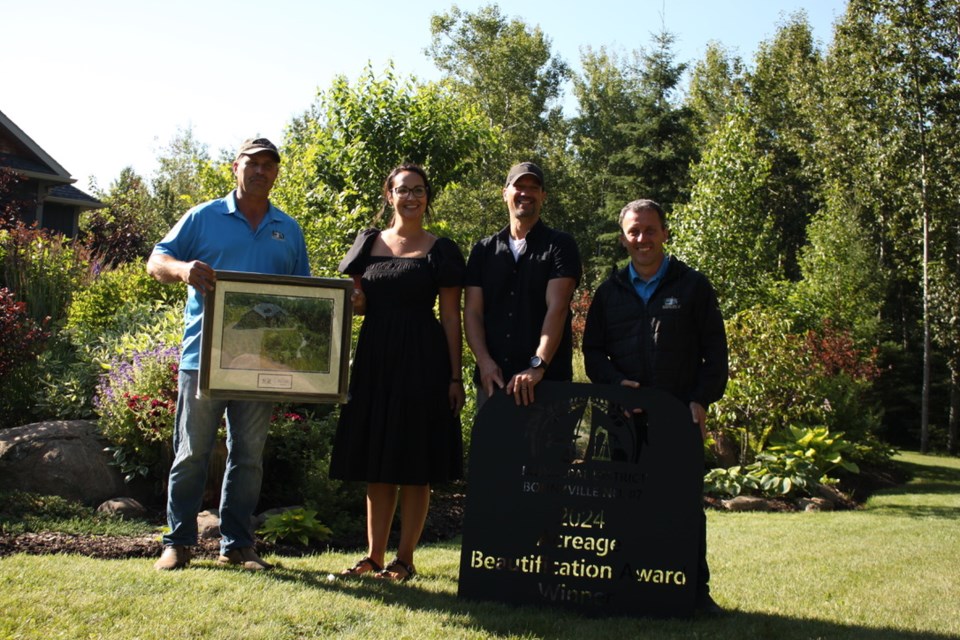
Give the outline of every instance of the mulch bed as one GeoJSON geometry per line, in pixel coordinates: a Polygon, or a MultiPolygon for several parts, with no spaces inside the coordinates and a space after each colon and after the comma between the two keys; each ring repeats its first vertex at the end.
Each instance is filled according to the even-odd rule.
{"type": "MultiPolygon", "coordinates": [[[[13,535],[0,533],[0,557],[17,553],[32,554],[47,554],[68,553],[103,559],[148,558],[158,557],[162,549],[162,544],[156,535],[129,537],[77,535],[45,532],[13,535]]],[[[466,497],[464,493],[455,491],[436,491],[432,494],[430,509],[421,542],[435,542],[449,540],[461,534],[466,497]]],[[[906,479],[905,475],[863,469],[859,475],[847,477],[840,488],[845,499],[835,508],[844,509],[856,508],[875,490],[900,484],[906,479]]],[[[329,548],[361,548],[367,543],[364,539],[352,540],[336,540],[321,547],[308,547],[280,544],[258,543],[258,549],[263,552],[289,556],[299,556],[323,551],[329,548]]],[[[219,540],[202,540],[194,551],[196,557],[215,559],[219,553],[219,540]]],[[[781,512],[797,511],[797,504],[783,500],[770,500],[769,510],[781,512]]],[[[707,508],[724,509],[719,500],[708,496],[703,502],[707,508]]]]}
{"type": "MultiPolygon", "coordinates": [[[[157,558],[162,550],[162,544],[157,535],[135,536],[98,536],[43,532],[44,533],[0,534],[0,557],[13,554],[28,554],[35,555],[64,553],[81,555],[100,559],[157,558]]],[[[464,494],[435,492],[431,497],[431,508],[421,540],[426,543],[448,540],[458,535],[462,529],[464,494]]],[[[301,556],[330,548],[363,547],[367,543],[363,540],[350,541],[342,540],[323,547],[307,547],[279,544],[258,543],[258,549],[263,552],[289,556],[301,556]]],[[[200,545],[193,549],[195,557],[214,559],[219,556],[219,539],[200,540],[200,545]]]]}

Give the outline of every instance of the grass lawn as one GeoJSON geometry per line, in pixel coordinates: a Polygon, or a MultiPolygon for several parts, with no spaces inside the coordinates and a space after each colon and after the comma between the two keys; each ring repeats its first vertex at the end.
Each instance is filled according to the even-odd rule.
{"type": "Polygon", "coordinates": [[[459,555],[458,542],[426,546],[416,555],[420,578],[400,586],[371,580],[326,581],[327,574],[352,564],[358,552],[331,553],[305,558],[271,558],[282,566],[270,573],[252,574],[202,561],[183,571],[159,575],[152,568],[152,560],[105,561],[76,556],[12,556],[0,559],[0,638],[76,638],[157,639],[200,638],[286,639],[321,637],[414,639],[453,638],[635,638],[744,639],[841,638],[906,640],[960,638],[960,459],[904,454],[899,459],[915,471],[915,479],[906,486],[877,494],[860,511],[786,514],[709,513],[709,549],[714,597],[732,613],[717,620],[586,619],[563,611],[460,601],[456,596],[459,555]]]}

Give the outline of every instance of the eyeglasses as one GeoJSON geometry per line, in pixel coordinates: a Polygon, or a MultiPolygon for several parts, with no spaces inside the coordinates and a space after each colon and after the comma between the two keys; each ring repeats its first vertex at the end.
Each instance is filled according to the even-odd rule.
{"type": "Polygon", "coordinates": [[[423,198],[427,192],[425,186],[418,186],[411,189],[403,186],[392,189],[392,191],[398,198],[405,198],[411,195],[416,198],[423,198]]]}

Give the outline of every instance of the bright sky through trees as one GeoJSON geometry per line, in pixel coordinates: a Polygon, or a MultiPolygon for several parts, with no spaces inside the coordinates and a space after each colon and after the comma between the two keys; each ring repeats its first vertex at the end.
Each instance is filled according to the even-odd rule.
{"type": "MultiPolygon", "coordinates": [[[[432,80],[440,75],[422,52],[430,43],[429,15],[448,10],[453,3],[390,3],[380,0],[305,3],[287,0],[266,3],[247,0],[169,0],[158,4],[101,0],[79,3],[66,0],[33,0],[4,7],[4,34],[0,41],[0,58],[4,61],[0,95],[0,109],[79,180],[78,186],[86,189],[90,175],[105,189],[126,165],[149,177],[158,152],[179,129],[192,127],[196,139],[209,145],[211,152],[237,147],[244,138],[259,133],[280,142],[285,124],[311,104],[318,89],[326,89],[336,74],[356,78],[369,62],[378,73],[393,59],[397,73],[432,80]]],[[[579,68],[580,47],[606,47],[623,52],[651,45],[651,34],[664,28],[676,35],[677,60],[691,62],[702,56],[707,42],[715,39],[751,62],[758,43],[773,36],[781,17],[805,9],[818,40],[830,41],[833,21],[844,11],[846,0],[623,0],[586,3],[570,0],[503,0],[497,3],[503,14],[539,26],[551,38],[554,51],[575,68],[579,68]]],[[[471,12],[491,2],[463,0],[457,6],[471,12]]]]}

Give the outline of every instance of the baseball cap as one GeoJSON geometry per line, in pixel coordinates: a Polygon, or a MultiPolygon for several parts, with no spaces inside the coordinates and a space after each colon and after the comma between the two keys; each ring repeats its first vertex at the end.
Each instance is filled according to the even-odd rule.
{"type": "Polygon", "coordinates": [[[265,138],[252,138],[246,140],[241,144],[237,154],[237,158],[243,155],[253,155],[260,152],[266,151],[271,153],[275,158],[277,162],[280,162],[280,156],[277,147],[269,140],[265,138]]]}
{"type": "Polygon", "coordinates": [[[533,163],[529,162],[523,162],[515,165],[511,168],[508,174],[505,186],[510,187],[519,177],[526,175],[532,175],[537,178],[540,183],[542,189],[545,187],[544,175],[540,167],[533,163]]]}

